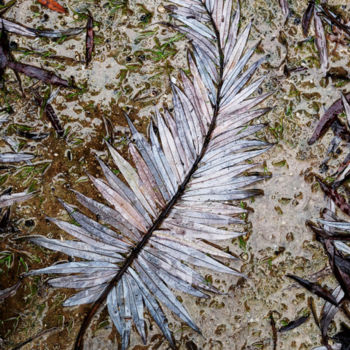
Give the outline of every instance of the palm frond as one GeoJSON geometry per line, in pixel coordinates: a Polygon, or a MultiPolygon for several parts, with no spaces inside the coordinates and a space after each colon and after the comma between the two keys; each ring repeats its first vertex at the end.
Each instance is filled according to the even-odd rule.
{"type": "Polygon", "coordinates": [[[173,0],[173,17],[183,23],[177,27],[192,41],[193,51],[188,54],[191,77],[182,72],[179,83],[171,82],[174,112],[156,112],[156,127],[151,123],[149,127],[149,141],[141,134],[127,117],[134,143],[128,145],[135,168],[121,156],[113,146],[108,144],[109,151],[128,186],[121,180],[99,159],[106,180],[89,176],[92,182],[111,207],[76,192],[77,200],[112,228],[107,227],[82,214],[66,203],[62,203],[77,225],[54,219],[50,220],[77,240],[66,241],[37,237],[31,240],[37,244],[87,261],[64,263],[29,272],[33,275],[54,273],[65,275],[51,280],[51,286],[80,289],[79,293],[65,301],[66,306],[94,303],[82,326],[75,345],[75,349],[82,349],[84,333],[97,310],[105,301],[111,318],[120,335],[123,349],[127,349],[133,321],[143,341],[147,342],[143,310],[147,309],[173,348],[175,346],[161,303],[197,332],[199,330],[182,304],[175,296],[172,290],[185,292],[198,297],[207,297],[207,292],[220,292],[194,270],[195,266],[238,276],[244,276],[216,259],[233,259],[232,256],[209,243],[239,237],[245,233],[232,229],[232,225],[245,223],[238,217],[246,211],[232,203],[260,194],[260,190],[245,188],[264,179],[265,176],[246,173],[256,165],[244,162],[270,149],[271,145],[261,141],[247,138],[263,128],[263,124],[251,125],[251,121],[268,112],[270,108],[252,109],[270,95],[269,93],[251,97],[263,81],[263,77],[247,85],[262,59],[245,69],[254,49],[245,50],[250,30],[250,24],[239,34],[240,8],[233,14],[232,0],[173,0]]]}

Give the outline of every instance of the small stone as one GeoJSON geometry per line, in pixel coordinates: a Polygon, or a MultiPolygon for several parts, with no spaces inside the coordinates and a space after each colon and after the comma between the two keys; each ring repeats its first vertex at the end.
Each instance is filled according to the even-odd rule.
{"type": "Polygon", "coordinates": [[[158,8],[158,12],[161,13],[165,13],[165,9],[164,6],[160,5],[158,8]]]}
{"type": "Polygon", "coordinates": [[[10,49],[16,50],[18,48],[18,44],[14,41],[11,41],[9,44],[10,49]]]}
{"type": "Polygon", "coordinates": [[[35,225],[35,224],[34,220],[30,219],[25,221],[25,226],[27,227],[31,227],[35,225]]]}
{"type": "Polygon", "coordinates": [[[290,242],[294,240],[294,236],[292,232],[288,232],[290,233],[287,233],[286,238],[288,242],[290,242]]]}
{"type": "Polygon", "coordinates": [[[242,253],[240,256],[243,261],[248,261],[249,259],[249,255],[246,253],[242,253]]]}

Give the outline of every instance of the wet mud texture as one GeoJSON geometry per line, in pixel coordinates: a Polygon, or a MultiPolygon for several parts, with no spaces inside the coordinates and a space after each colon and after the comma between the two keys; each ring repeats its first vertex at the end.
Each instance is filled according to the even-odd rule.
{"type": "MultiPolygon", "coordinates": [[[[5,288],[14,284],[22,272],[68,259],[65,255],[39,248],[27,242],[26,237],[35,234],[58,238],[66,237],[65,233],[46,221],[46,216],[70,220],[58,202],[57,197],[76,205],[71,189],[100,200],[85,174],[102,175],[95,159],[95,153],[110,162],[103,140],[107,135],[103,118],[109,118],[114,126],[115,146],[130,160],[126,147],[129,136],[122,112],[127,111],[140,130],[146,131],[154,106],[171,105],[169,75],[176,77],[179,68],[187,68],[185,49],[190,46],[187,40],[169,28],[161,26],[158,22],[170,20],[164,9],[165,1],[153,0],[121,2],[115,1],[62,1],[69,9],[69,15],[55,14],[33,0],[19,0],[5,17],[30,26],[58,29],[85,25],[87,18],[78,13],[88,8],[94,16],[95,52],[92,61],[86,69],[84,64],[85,34],[67,39],[53,41],[10,36],[16,59],[52,70],[64,78],[74,77],[79,89],[62,89],[52,103],[65,130],[65,138],[58,137],[35,103],[32,91],[34,87],[47,94],[48,87],[23,77],[26,98],[21,96],[15,77],[9,70],[6,74],[6,85],[0,96],[0,107],[13,107],[8,122],[1,126],[1,136],[12,136],[23,150],[37,154],[32,165],[23,164],[0,172],[1,190],[11,185],[16,192],[29,188],[38,191],[37,197],[12,209],[13,230],[0,239],[0,287],[5,288]],[[49,137],[41,141],[28,140],[17,135],[18,130],[50,133],[49,137]],[[51,59],[48,53],[69,58],[51,59]]],[[[180,349],[232,350],[249,349],[273,349],[273,338],[269,314],[273,315],[277,328],[308,313],[307,301],[311,294],[293,284],[284,275],[290,273],[309,278],[327,266],[327,258],[305,223],[305,219],[316,218],[326,202],[311,173],[318,172],[331,138],[331,131],[312,148],[306,143],[325,108],[340,97],[340,91],[350,91],[347,80],[322,77],[319,71],[318,55],[313,40],[304,42],[300,20],[307,1],[291,1],[292,14],[285,25],[278,1],[249,1],[242,1],[242,25],[254,20],[249,45],[261,41],[257,52],[268,55],[267,61],[258,72],[267,76],[262,90],[276,92],[265,104],[276,107],[264,119],[270,126],[257,136],[277,144],[261,159],[263,171],[272,172],[273,178],[259,185],[265,190],[265,196],[241,204],[252,209],[247,227],[249,234],[246,239],[223,243],[224,247],[242,258],[241,270],[249,276],[248,281],[225,275],[206,274],[207,279],[226,294],[202,300],[185,295],[179,296],[204,335],[197,335],[168,312],[170,326],[180,349]],[[304,66],[307,70],[285,77],[282,70],[286,63],[290,68],[304,66]]],[[[70,349],[88,307],[63,308],[62,303],[74,291],[48,288],[46,275],[25,280],[15,296],[0,304],[0,323],[1,348],[9,349],[44,330],[52,330],[22,349],[70,349]]],[[[278,349],[307,349],[320,344],[320,333],[311,317],[297,329],[278,335],[278,349]]],[[[117,349],[118,338],[105,309],[95,318],[85,343],[86,349],[117,349]]],[[[154,322],[146,315],[149,345],[144,346],[136,332],[132,333],[130,349],[169,349],[168,345],[154,322]]],[[[330,43],[331,69],[349,74],[349,49],[330,43]]],[[[336,281],[323,271],[315,277],[321,283],[334,287],[336,281]]],[[[337,0],[329,3],[345,14],[350,9],[337,0]]],[[[339,327],[341,315],[337,315],[331,334],[339,327]]],[[[2,141],[0,151],[9,151],[10,147],[2,141]]],[[[316,308],[321,309],[322,301],[315,297],[316,308]]],[[[330,166],[337,163],[337,159],[331,159],[330,166]]]]}

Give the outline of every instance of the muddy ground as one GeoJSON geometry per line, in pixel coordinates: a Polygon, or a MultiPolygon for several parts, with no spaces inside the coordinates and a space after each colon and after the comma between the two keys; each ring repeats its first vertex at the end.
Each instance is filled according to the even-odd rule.
{"type": "MultiPolygon", "coordinates": [[[[54,71],[65,78],[73,77],[79,89],[61,89],[53,104],[65,129],[65,139],[58,137],[35,103],[32,91],[37,88],[45,95],[49,88],[23,76],[25,97],[21,96],[14,74],[7,70],[5,89],[1,89],[0,106],[13,109],[8,122],[1,126],[1,135],[14,137],[22,150],[36,154],[32,165],[25,164],[0,172],[1,189],[12,186],[16,192],[27,189],[39,191],[35,198],[13,208],[12,215],[13,232],[4,235],[0,242],[0,287],[5,288],[15,283],[22,272],[68,259],[65,255],[38,248],[27,241],[26,237],[35,234],[59,238],[68,236],[45,220],[46,216],[70,220],[56,198],[76,204],[71,188],[94,198],[99,197],[85,174],[102,175],[95,159],[95,153],[110,161],[103,140],[107,135],[103,118],[108,117],[114,126],[115,145],[128,159],[127,144],[129,135],[122,111],[128,112],[140,130],[146,130],[155,106],[171,105],[169,75],[176,76],[180,68],[187,68],[185,49],[191,45],[187,40],[168,27],[163,26],[158,22],[170,20],[163,7],[168,3],[160,0],[130,1],[126,3],[114,0],[90,1],[70,0],[60,1],[69,8],[69,15],[55,14],[33,0],[20,0],[4,17],[30,26],[60,29],[85,25],[86,17],[80,13],[89,8],[95,19],[95,54],[88,68],[83,64],[85,34],[61,40],[33,39],[10,35],[15,57],[22,62],[35,64],[54,71]],[[50,133],[44,141],[28,140],[15,134],[18,129],[50,133]],[[53,54],[61,58],[48,58],[53,54]]],[[[308,277],[327,267],[327,259],[321,247],[305,224],[305,220],[317,218],[326,201],[311,174],[319,172],[331,138],[330,132],[314,146],[308,146],[307,141],[323,111],[345,91],[349,91],[348,80],[326,78],[320,73],[317,53],[313,40],[304,41],[300,20],[308,2],[292,0],[290,4],[292,13],[286,24],[276,0],[242,1],[242,25],[253,19],[253,26],[249,46],[261,40],[256,56],[269,55],[258,74],[267,76],[262,90],[276,92],[264,104],[275,107],[264,119],[270,126],[257,136],[276,143],[275,147],[262,158],[262,171],[271,172],[273,178],[259,185],[266,194],[245,204],[253,210],[249,217],[249,234],[246,240],[229,242],[222,246],[242,258],[241,270],[250,277],[246,281],[229,276],[204,273],[216,286],[227,294],[202,300],[183,295],[179,296],[202,331],[201,337],[168,313],[170,326],[180,349],[230,350],[235,349],[273,349],[270,315],[275,319],[277,328],[300,316],[310,313],[308,306],[309,293],[295,286],[285,276],[286,272],[308,277]],[[288,67],[306,67],[305,71],[285,76],[282,69],[286,63],[288,67]]],[[[63,308],[62,303],[73,291],[47,287],[47,276],[26,279],[16,295],[0,304],[0,332],[3,349],[9,349],[45,329],[50,331],[22,349],[71,349],[87,307],[63,308]]],[[[320,344],[320,333],[311,315],[309,320],[297,329],[279,335],[277,349],[309,349],[320,344]]],[[[95,320],[86,340],[86,349],[117,349],[116,333],[105,310],[95,320]]],[[[143,346],[136,332],[132,333],[130,349],[169,349],[168,345],[157,327],[147,314],[148,346],[143,346]]],[[[329,43],[331,70],[350,76],[349,48],[329,43]]],[[[332,287],[337,284],[326,271],[317,275],[318,281],[332,287]]],[[[338,0],[328,2],[346,16],[350,8],[338,0]]],[[[323,177],[328,176],[344,156],[340,154],[330,162],[330,170],[323,177]]],[[[335,332],[341,319],[339,314],[330,331],[335,332]]],[[[9,145],[2,141],[1,151],[11,151],[9,145]]],[[[314,300],[320,313],[322,302],[316,296],[314,300]]]]}

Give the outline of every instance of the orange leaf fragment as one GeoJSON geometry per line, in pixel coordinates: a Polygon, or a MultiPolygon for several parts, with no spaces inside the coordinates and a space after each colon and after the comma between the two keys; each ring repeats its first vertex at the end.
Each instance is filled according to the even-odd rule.
{"type": "Polygon", "coordinates": [[[67,12],[65,8],[63,7],[58,3],[54,0],[38,0],[39,3],[45,6],[51,10],[61,13],[65,13],[67,12]]]}

